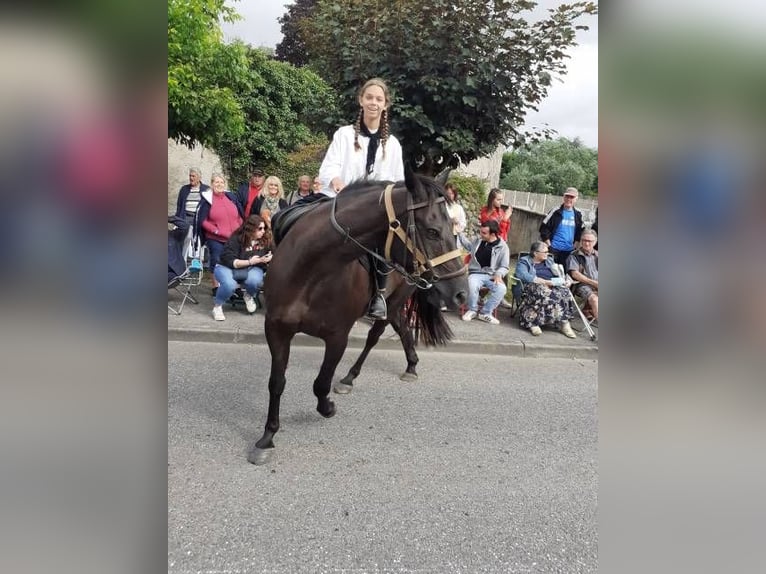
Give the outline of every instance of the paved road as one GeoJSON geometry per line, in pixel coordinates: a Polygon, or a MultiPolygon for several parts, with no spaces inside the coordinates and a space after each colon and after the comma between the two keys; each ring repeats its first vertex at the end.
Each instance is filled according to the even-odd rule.
{"type": "MultiPolygon", "coordinates": [[[[257,468],[246,461],[247,446],[261,435],[267,404],[268,351],[265,347],[237,344],[169,342],[168,469],[168,573],[458,573],[597,572],[597,363],[593,361],[519,359],[433,352],[421,363],[419,383],[401,383],[397,377],[404,364],[402,352],[384,351],[373,353],[351,396],[333,395],[339,410],[332,420],[316,414],[311,385],[322,356],[318,348],[293,348],[282,407],[282,429],[276,436],[277,454],[267,466],[257,468]]],[[[346,356],[339,370],[345,371],[352,359],[346,356]]]]}

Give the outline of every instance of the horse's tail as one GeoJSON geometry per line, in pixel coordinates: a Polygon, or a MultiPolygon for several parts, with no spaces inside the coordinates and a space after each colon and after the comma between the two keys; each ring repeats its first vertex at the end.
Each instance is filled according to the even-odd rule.
{"type": "Polygon", "coordinates": [[[434,305],[428,301],[429,293],[422,289],[417,289],[408,299],[406,316],[407,326],[415,328],[415,341],[419,339],[427,346],[444,345],[453,338],[454,334],[448,323],[445,319],[438,305],[434,305]]]}

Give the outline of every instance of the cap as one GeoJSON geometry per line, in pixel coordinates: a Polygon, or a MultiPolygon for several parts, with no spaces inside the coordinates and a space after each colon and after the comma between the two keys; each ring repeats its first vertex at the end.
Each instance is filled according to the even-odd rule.
{"type": "Polygon", "coordinates": [[[265,174],[263,170],[259,168],[257,168],[252,170],[251,175],[258,176],[264,176],[265,174]]]}
{"type": "Polygon", "coordinates": [[[571,196],[577,198],[579,194],[577,189],[573,187],[568,187],[565,191],[563,195],[566,196],[571,196]]]}

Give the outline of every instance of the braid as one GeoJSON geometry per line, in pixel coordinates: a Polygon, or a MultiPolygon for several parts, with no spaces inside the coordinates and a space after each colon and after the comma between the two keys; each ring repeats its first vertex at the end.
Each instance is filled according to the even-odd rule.
{"type": "Polygon", "coordinates": [[[358,142],[358,137],[361,127],[361,123],[363,120],[363,109],[360,109],[359,115],[354,125],[354,147],[355,151],[361,150],[361,146],[358,142]]]}
{"type": "Polygon", "coordinates": [[[382,158],[385,159],[386,155],[386,144],[389,134],[388,114],[386,109],[384,109],[381,114],[381,132],[382,154],[382,158]]]}

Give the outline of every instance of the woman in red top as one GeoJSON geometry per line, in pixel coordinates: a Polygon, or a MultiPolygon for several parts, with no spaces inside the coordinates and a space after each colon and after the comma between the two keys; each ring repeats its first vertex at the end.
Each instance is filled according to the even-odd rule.
{"type": "MultiPolygon", "coordinates": [[[[209,266],[211,273],[219,260],[225,244],[231,236],[243,223],[243,210],[234,194],[226,190],[224,177],[219,174],[214,174],[211,178],[211,190],[203,191],[198,214],[198,223],[200,227],[201,236],[208,248],[209,266]]],[[[219,284],[213,275],[213,289],[216,290],[219,284]]]]}
{"type": "Polygon", "coordinates": [[[510,220],[513,209],[509,206],[503,206],[504,196],[502,191],[497,188],[492,188],[488,196],[487,205],[483,207],[480,212],[480,223],[483,223],[490,219],[498,221],[499,231],[498,235],[506,242],[508,241],[508,235],[510,228],[510,220]]]}

